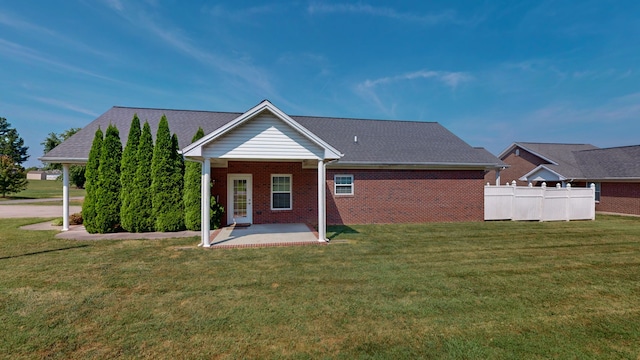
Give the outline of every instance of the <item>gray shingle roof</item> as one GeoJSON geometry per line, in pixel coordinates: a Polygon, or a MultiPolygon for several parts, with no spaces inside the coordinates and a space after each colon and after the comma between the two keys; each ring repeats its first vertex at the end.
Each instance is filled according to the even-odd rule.
{"type": "Polygon", "coordinates": [[[557,164],[544,164],[550,169],[569,179],[597,180],[614,179],[640,179],[640,145],[609,148],[601,148],[588,144],[567,144],[516,142],[515,145],[543,156],[557,164]]]}
{"type": "Polygon", "coordinates": [[[582,171],[575,156],[575,152],[586,150],[599,149],[595,146],[590,144],[572,144],[550,143],[516,142],[516,145],[531,152],[541,155],[545,158],[551,160],[557,164],[544,165],[554,171],[568,178],[583,178],[584,176],[582,171]]]}
{"type": "MultiPolygon", "coordinates": [[[[343,153],[340,163],[377,164],[448,164],[486,166],[500,166],[505,164],[485,150],[472,147],[436,122],[421,122],[355,119],[302,116],[291,116],[294,120],[343,153]],[[356,135],[358,142],[354,141],[356,135]]],[[[179,146],[183,148],[189,145],[198,127],[202,127],[205,133],[209,133],[238,117],[241,113],[120,107],[116,106],[107,111],[70,138],[40,158],[43,162],[86,161],[95,132],[99,126],[104,131],[110,123],[119,128],[122,144],[126,144],[131,120],[136,112],[142,123],[148,121],[154,136],[161,116],[165,114],[169,122],[170,131],[178,136],[179,146]]]]}
{"type": "Polygon", "coordinates": [[[585,178],[597,180],[624,178],[629,178],[640,179],[640,145],[630,146],[609,148],[581,151],[575,154],[577,161],[584,174],[585,178]]]}

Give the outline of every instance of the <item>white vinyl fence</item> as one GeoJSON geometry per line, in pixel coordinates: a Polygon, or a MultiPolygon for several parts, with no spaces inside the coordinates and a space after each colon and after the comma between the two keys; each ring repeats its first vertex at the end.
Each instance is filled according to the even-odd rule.
{"type": "Polygon", "coordinates": [[[551,221],[589,220],[595,220],[595,183],[588,188],[574,188],[569,184],[563,189],[559,184],[554,188],[548,188],[544,182],[541,187],[517,187],[515,181],[510,185],[501,185],[493,186],[486,184],[484,191],[484,220],[518,220],[551,221]]]}

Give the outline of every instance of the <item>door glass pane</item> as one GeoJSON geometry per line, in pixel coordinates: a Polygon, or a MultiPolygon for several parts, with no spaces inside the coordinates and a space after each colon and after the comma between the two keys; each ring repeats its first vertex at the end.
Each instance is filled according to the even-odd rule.
{"type": "Polygon", "coordinates": [[[234,209],[233,214],[234,218],[247,216],[247,179],[233,179],[233,199],[234,209]]]}

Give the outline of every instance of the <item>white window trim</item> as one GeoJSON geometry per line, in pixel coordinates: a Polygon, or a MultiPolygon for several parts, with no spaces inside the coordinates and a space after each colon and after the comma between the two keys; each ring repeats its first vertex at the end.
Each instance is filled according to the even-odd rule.
{"type": "Polygon", "coordinates": [[[335,174],[334,177],[334,195],[339,196],[350,196],[354,195],[355,191],[354,184],[354,176],[351,174],[335,174]],[[338,186],[348,186],[344,184],[337,184],[336,179],[338,177],[350,177],[351,179],[351,185],[350,183],[351,188],[351,192],[349,193],[338,193],[337,190],[338,186]]]}
{"type": "MultiPolygon", "coordinates": [[[[271,210],[275,211],[286,210],[292,210],[293,200],[293,194],[292,196],[293,191],[292,174],[271,174],[270,177],[271,181],[270,190],[270,196],[271,210]],[[289,179],[290,188],[288,194],[289,194],[290,202],[290,207],[288,208],[274,208],[273,203],[273,193],[274,195],[273,186],[273,181],[274,177],[288,177],[289,179]]],[[[286,192],[274,192],[277,193],[288,193],[286,192]]]]}

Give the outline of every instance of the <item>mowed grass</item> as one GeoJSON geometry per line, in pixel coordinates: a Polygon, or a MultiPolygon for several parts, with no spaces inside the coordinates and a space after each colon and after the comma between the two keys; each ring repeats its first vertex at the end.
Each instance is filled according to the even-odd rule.
{"type": "MultiPolygon", "coordinates": [[[[8,195],[4,198],[0,197],[0,204],[4,201],[8,200],[31,199],[58,198],[62,198],[62,191],[63,186],[62,181],[48,180],[28,180],[28,188],[18,193],[8,195]]],[[[73,186],[69,186],[69,197],[76,197],[85,196],[85,189],[78,189],[73,186]]]]}
{"type": "Polygon", "coordinates": [[[17,226],[39,220],[0,220],[0,358],[295,358],[334,358],[545,359],[550,358],[637,359],[640,351],[640,218],[599,216],[596,221],[543,223],[503,222],[333,227],[328,230],[333,242],[328,246],[217,250],[196,248],[197,239],[106,241],[71,241],[54,239],[54,232],[18,231],[17,226]]]}

